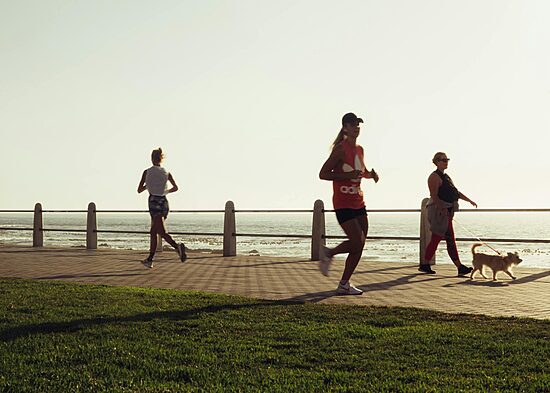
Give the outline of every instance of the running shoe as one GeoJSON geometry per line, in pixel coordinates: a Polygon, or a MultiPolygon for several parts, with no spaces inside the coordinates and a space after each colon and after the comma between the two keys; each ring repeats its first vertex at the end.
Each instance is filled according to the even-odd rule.
{"type": "Polygon", "coordinates": [[[324,276],[328,276],[329,275],[329,271],[332,260],[332,258],[329,253],[329,248],[325,246],[321,246],[320,249],[320,257],[319,268],[321,272],[324,276]]]}
{"type": "Polygon", "coordinates": [[[150,258],[145,258],[142,262],[143,265],[148,268],[152,268],[153,266],[153,260],[148,259],[150,258]]]}
{"type": "Polygon", "coordinates": [[[340,282],[336,290],[338,294],[347,295],[362,295],[363,291],[359,289],[354,286],[348,281],[349,282],[344,285],[343,286],[340,282]]]}
{"type": "Polygon", "coordinates": [[[180,257],[181,262],[185,262],[186,258],[187,260],[186,249],[184,243],[180,243],[178,246],[177,251],[180,257]]]}

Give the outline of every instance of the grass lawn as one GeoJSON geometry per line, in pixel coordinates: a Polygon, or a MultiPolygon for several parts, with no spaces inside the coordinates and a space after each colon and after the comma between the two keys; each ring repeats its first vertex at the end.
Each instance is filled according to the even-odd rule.
{"type": "Polygon", "coordinates": [[[397,391],[550,391],[550,321],[445,314],[413,309],[289,303],[183,291],[85,285],[15,279],[0,279],[0,391],[46,391],[59,392],[136,391],[155,392],[178,391],[258,391],[281,392],[306,391],[324,392],[397,391]]]}

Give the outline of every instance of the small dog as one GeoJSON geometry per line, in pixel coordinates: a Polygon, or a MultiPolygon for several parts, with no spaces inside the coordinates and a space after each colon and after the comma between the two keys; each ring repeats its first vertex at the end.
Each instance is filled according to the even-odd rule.
{"type": "Polygon", "coordinates": [[[471,250],[473,255],[473,259],[472,264],[474,268],[471,273],[470,279],[473,279],[475,273],[479,270],[482,276],[487,279],[483,271],[483,266],[486,265],[492,269],[493,273],[493,281],[497,281],[496,275],[498,271],[503,271],[513,279],[517,279],[513,275],[511,269],[513,265],[517,265],[522,261],[517,252],[513,253],[508,252],[506,256],[496,255],[489,255],[475,252],[476,248],[483,244],[478,243],[473,245],[471,250]]]}

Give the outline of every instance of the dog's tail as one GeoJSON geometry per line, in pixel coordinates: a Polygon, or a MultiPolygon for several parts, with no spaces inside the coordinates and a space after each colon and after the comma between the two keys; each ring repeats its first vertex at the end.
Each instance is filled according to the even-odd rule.
{"type": "Polygon", "coordinates": [[[473,245],[471,249],[473,255],[475,256],[476,252],[475,254],[475,249],[480,246],[482,246],[482,244],[481,243],[477,243],[473,245]]]}

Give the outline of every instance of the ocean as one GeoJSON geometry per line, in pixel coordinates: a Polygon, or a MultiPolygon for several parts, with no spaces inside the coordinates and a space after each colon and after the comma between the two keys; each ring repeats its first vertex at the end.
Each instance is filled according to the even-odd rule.
{"type": "MultiPolygon", "coordinates": [[[[520,239],[550,239],[550,213],[531,212],[507,213],[459,212],[456,216],[455,232],[457,237],[466,237],[520,239]]],[[[312,217],[310,213],[240,213],[236,212],[237,233],[286,234],[310,235],[312,217]]],[[[271,238],[261,237],[238,237],[237,238],[237,254],[293,257],[306,259],[310,257],[310,239],[271,238]]],[[[368,240],[362,258],[369,261],[418,263],[419,246],[418,241],[404,240],[368,240]]],[[[369,217],[369,236],[419,236],[419,213],[386,213],[370,212],[369,217]]],[[[177,213],[171,212],[166,223],[168,230],[174,232],[223,233],[223,213],[177,213]]],[[[524,260],[521,266],[550,269],[550,244],[489,242],[491,246],[501,252],[518,251],[524,260]]],[[[98,230],[148,231],[150,221],[147,213],[99,213],[97,217],[98,230]]],[[[105,248],[147,250],[149,239],[147,234],[98,233],[98,247],[105,248]]],[[[86,214],[46,212],[42,215],[45,229],[86,229],[86,214]]],[[[183,241],[191,251],[207,253],[221,253],[223,236],[187,235],[174,235],[175,241],[183,241]]],[[[85,233],[44,232],[44,245],[62,247],[85,247],[85,233]]],[[[33,213],[2,213],[0,215],[0,227],[32,227],[33,213]]],[[[0,243],[19,245],[32,245],[32,231],[14,231],[0,230],[0,243]]],[[[326,213],[326,235],[343,235],[333,213],[326,213]]],[[[464,264],[471,261],[470,248],[473,242],[458,242],[459,253],[464,264]]],[[[436,254],[437,263],[451,263],[446,253],[444,241],[436,254]]],[[[326,242],[330,246],[338,244],[339,240],[330,239],[326,242]]],[[[492,253],[488,247],[481,247],[478,251],[492,253]]]]}

